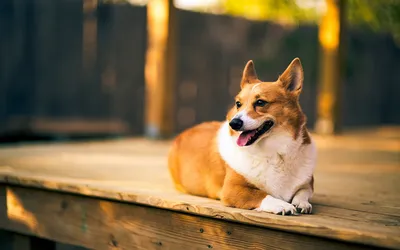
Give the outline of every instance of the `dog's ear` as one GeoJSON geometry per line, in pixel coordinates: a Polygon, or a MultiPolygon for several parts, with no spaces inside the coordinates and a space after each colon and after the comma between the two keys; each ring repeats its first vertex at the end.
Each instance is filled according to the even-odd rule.
{"type": "Polygon", "coordinates": [[[295,58],[290,64],[284,72],[279,78],[279,80],[282,85],[287,91],[292,92],[297,94],[301,94],[300,93],[302,89],[304,75],[303,77],[303,69],[299,58],[295,58]]]}
{"type": "Polygon", "coordinates": [[[242,78],[241,83],[241,88],[243,88],[246,84],[251,83],[258,81],[258,79],[254,65],[253,61],[251,60],[249,60],[246,65],[244,69],[242,78]]]}

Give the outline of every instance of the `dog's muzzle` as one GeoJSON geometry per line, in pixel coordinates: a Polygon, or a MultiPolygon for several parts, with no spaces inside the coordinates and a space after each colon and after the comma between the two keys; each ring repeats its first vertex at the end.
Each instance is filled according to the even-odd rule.
{"type": "Polygon", "coordinates": [[[238,131],[243,127],[243,122],[242,120],[238,118],[236,118],[232,119],[229,123],[229,125],[233,130],[238,131]]]}

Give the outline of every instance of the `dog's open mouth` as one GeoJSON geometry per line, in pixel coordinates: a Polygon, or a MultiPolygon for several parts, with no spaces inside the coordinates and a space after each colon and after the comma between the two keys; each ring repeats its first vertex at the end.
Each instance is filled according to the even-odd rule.
{"type": "Polygon", "coordinates": [[[274,122],[270,120],[268,121],[267,121],[262,125],[258,128],[254,130],[243,131],[239,136],[237,140],[237,145],[240,146],[248,146],[252,144],[262,135],[271,129],[274,124],[274,122]]]}

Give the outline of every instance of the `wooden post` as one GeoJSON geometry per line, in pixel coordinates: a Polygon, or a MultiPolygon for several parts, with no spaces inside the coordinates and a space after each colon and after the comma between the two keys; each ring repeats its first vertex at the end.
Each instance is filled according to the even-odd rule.
{"type": "Polygon", "coordinates": [[[147,7],[148,46],[146,54],[145,77],[146,84],[145,111],[145,130],[147,136],[153,138],[163,138],[171,136],[174,131],[174,92],[176,68],[176,11],[172,0],[149,0],[147,7]]]}
{"type": "Polygon", "coordinates": [[[315,125],[315,132],[322,134],[331,134],[340,132],[341,118],[340,114],[341,104],[342,77],[344,66],[344,62],[343,58],[344,54],[344,48],[345,18],[345,0],[326,0],[327,8],[326,14],[323,18],[319,28],[320,54],[320,64],[319,87],[317,105],[317,121],[315,125]]]}

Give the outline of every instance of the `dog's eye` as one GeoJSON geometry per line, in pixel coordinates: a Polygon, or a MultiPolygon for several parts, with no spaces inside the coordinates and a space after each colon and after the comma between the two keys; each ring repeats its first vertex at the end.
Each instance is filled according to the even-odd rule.
{"type": "Polygon", "coordinates": [[[253,104],[256,106],[262,107],[266,105],[268,102],[260,99],[258,100],[253,104]]]}
{"type": "Polygon", "coordinates": [[[242,105],[242,103],[238,101],[235,102],[237,103],[235,103],[237,108],[240,108],[242,105]]]}

